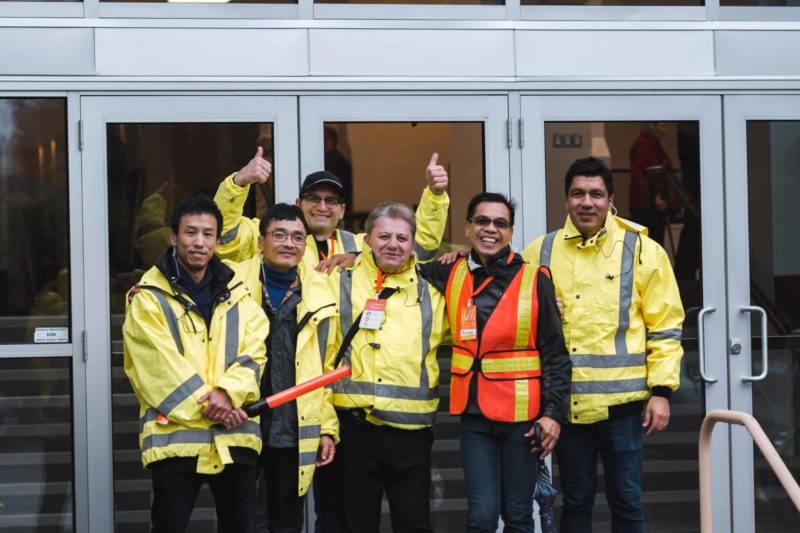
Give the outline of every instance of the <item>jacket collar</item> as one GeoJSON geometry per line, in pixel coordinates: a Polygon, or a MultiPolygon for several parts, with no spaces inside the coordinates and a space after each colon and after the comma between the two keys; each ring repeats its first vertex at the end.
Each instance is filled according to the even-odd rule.
{"type": "Polygon", "coordinates": [[[575,226],[569,216],[567,216],[563,231],[563,236],[565,241],[574,243],[577,248],[581,249],[598,245],[602,245],[605,239],[609,238],[613,239],[617,228],[616,217],[609,212],[606,217],[604,225],[593,235],[588,237],[584,237],[575,226]]]}
{"type": "MultiPolygon", "coordinates": [[[[211,271],[213,278],[211,286],[211,290],[213,297],[217,302],[222,302],[230,298],[232,288],[228,288],[230,283],[234,277],[234,271],[226,265],[215,256],[213,256],[208,266],[211,271]]],[[[164,277],[167,281],[170,291],[174,294],[187,292],[186,287],[182,284],[178,270],[177,261],[173,247],[169,247],[159,258],[156,262],[154,266],[164,277]]]]}
{"type": "Polygon", "coordinates": [[[509,245],[493,256],[489,258],[488,264],[485,267],[480,261],[474,250],[471,250],[467,258],[467,262],[470,272],[474,272],[482,268],[486,268],[487,274],[492,275],[504,269],[508,266],[523,262],[522,258],[509,245]],[[509,254],[514,256],[509,261],[509,254]]]}
{"type": "MultiPolygon", "coordinates": [[[[404,287],[412,285],[417,281],[416,264],[413,254],[407,266],[403,271],[392,274],[387,274],[384,281],[384,287],[404,287]]],[[[378,271],[379,270],[375,262],[371,248],[365,242],[362,246],[362,252],[359,256],[354,266],[353,270],[363,270],[367,275],[369,279],[377,279],[378,271]]]]}

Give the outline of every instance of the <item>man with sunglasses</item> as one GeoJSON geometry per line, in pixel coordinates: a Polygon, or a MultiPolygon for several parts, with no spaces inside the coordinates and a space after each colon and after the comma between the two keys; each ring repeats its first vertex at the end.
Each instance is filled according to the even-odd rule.
{"type": "Polygon", "coordinates": [[[462,460],[467,489],[468,509],[466,532],[495,532],[501,515],[507,531],[534,532],[533,498],[539,461],[537,455],[545,458],[553,449],[566,418],[570,379],[570,361],[564,344],[553,285],[548,270],[529,265],[510,247],[516,205],[502,194],[483,192],[473,197],[468,204],[465,234],[472,246],[468,256],[446,265],[436,262],[420,266],[423,276],[445,297],[453,346],[451,370],[450,414],[461,416],[460,434],[462,460]],[[541,442],[533,444],[535,424],[541,426],[541,442]]]}
{"type": "MultiPolygon", "coordinates": [[[[303,260],[308,267],[316,268],[321,261],[342,253],[359,254],[364,235],[337,228],[345,213],[345,188],[340,178],[325,170],[309,174],[304,180],[295,204],[302,210],[310,231],[303,260]]],[[[227,177],[218,189],[215,199],[223,213],[224,223],[219,254],[223,258],[241,261],[258,254],[257,243],[258,219],[247,219],[241,217],[245,201],[251,184],[266,183],[272,172],[272,164],[263,157],[263,150],[259,147],[253,159],[239,171],[227,177]]],[[[428,186],[424,189],[415,215],[417,227],[415,250],[417,261],[426,262],[433,260],[440,244],[445,227],[449,201],[447,190],[448,177],[445,168],[438,163],[438,154],[434,153],[426,169],[426,179],[428,186]]]]}

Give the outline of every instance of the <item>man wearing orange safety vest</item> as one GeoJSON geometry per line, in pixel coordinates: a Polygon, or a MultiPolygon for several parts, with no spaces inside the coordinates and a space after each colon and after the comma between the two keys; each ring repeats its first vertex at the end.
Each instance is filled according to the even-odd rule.
{"type": "Polygon", "coordinates": [[[436,263],[420,266],[423,276],[446,297],[448,315],[453,344],[450,414],[461,415],[460,435],[462,459],[468,497],[467,532],[495,532],[501,515],[507,531],[534,532],[533,499],[539,456],[546,457],[554,448],[567,415],[571,365],[565,346],[553,285],[548,269],[528,265],[510,247],[516,205],[502,194],[481,192],[469,201],[465,234],[473,246],[469,255],[447,265],[436,263]],[[543,429],[539,448],[532,445],[535,423],[543,429]]]}

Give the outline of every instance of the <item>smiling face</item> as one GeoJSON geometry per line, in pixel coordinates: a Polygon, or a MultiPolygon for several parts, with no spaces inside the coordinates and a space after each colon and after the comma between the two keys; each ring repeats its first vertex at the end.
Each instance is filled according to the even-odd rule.
{"type": "Polygon", "coordinates": [[[470,241],[473,249],[483,264],[487,264],[488,259],[503,250],[510,243],[513,233],[513,229],[510,225],[510,211],[505,204],[497,202],[481,202],[475,208],[474,214],[465,226],[465,235],[470,241]]]}
{"type": "Polygon", "coordinates": [[[303,193],[302,197],[295,202],[303,212],[307,223],[312,234],[317,238],[326,239],[331,235],[344,215],[345,208],[340,191],[333,187],[324,184],[315,187],[303,193]]]}
{"type": "Polygon", "coordinates": [[[213,214],[208,213],[200,214],[187,214],[181,217],[177,234],[173,233],[171,237],[171,243],[175,247],[178,263],[197,281],[202,280],[208,264],[211,260],[216,249],[219,245],[219,240],[217,236],[217,220],[213,214]]]}
{"type": "Polygon", "coordinates": [[[411,258],[414,248],[414,238],[410,224],[402,219],[383,216],[377,218],[371,232],[366,235],[364,240],[372,250],[376,264],[384,273],[395,273],[405,268],[411,258]]]}
{"type": "Polygon", "coordinates": [[[302,221],[298,219],[292,220],[272,220],[267,227],[265,234],[259,238],[259,245],[264,261],[272,268],[280,272],[287,272],[298,265],[303,256],[306,246],[306,232],[302,221]]]}
{"type": "Polygon", "coordinates": [[[605,223],[606,217],[613,203],[613,194],[609,195],[602,177],[598,176],[575,176],[572,180],[566,199],[566,207],[573,224],[581,234],[588,237],[593,235],[599,231],[605,223]]]}

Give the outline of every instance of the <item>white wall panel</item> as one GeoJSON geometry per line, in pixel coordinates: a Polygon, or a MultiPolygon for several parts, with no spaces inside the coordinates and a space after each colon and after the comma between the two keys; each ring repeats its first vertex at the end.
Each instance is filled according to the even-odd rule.
{"type": "Polygon", "coordinates": [[[4,75],[59,75],[94,74],[93,58],[93,30],[89,28],[0,28],[0,71],[4,75]]]}
{"type": "Polygon", "coordinates": [[[305,76],[308,72],[306,29],[185,29],[163,28],[101,28],[96,30],[96,66],[98,75],[211,76],[305,76]]]}
{"type": "Polygon", "coordinates": [[[516,31],[516,53],[517,75],[521,77],[536,76],[693,76],[714,74],[714,45],[712,31],[516,31]]]}
{"type": "Polygon", "coordinates": [[[310,31],[311,74],[322,76],[485,76],[512,76],[514,72],[513,55],[513,39],[511,30],[395,30],[326,29],[310,31]]]}
{"type": "Polygon", "coordinates": [[[716,35],[717,70],[719,75],[742,75],[746,76],[761,75],[800,75],[800,32],[794,31],[718,31],[716,35]]]}

